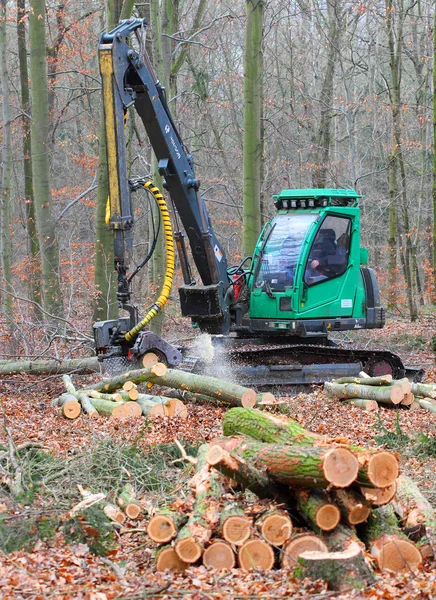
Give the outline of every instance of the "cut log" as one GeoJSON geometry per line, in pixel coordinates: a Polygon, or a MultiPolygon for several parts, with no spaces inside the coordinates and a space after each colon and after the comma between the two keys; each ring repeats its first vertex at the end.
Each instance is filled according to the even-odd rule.
{"type": "Polygon", "coordinates": [[[86,414],[92,418],[98,417],[98,412],[94,406],[93,405],[89,397],[85,394],[78,391],[77,396],[79,401],[81,405],[83,410],[86,414]]]}
{"type": "Polygon", "coordinates": [[[434,557],[436,554],[436,517],[435,512],[430,502],[426,499],[417,485],[410,477],[402,474],[397,480],[397,492],[392,504],[395,512],[400,518],[403,530],[413,541],[417,541],[425,536],[432,549],[434,557]]]}
{"type": "Polygon", "coordinates": [[[387,487],[383,488],[373,488],[362,486],[360,486],[360,491],[363,496],[368,503],[372,506],[383,506],[389,503],[395,495],[397,486],[395,481],[394,483],[387,487]]]}
{"type": "Polygon", "coordinates": [[[358,377],[345,377],[339,378],[334,380],[333,383],[340,384],[345,384],[352,383],[360,385],[385,386],[392,382],[392,375],[388,374],[380,376],[374,377],[366,376],[368,377],[360,377],[360,373],[358,377]]]}
{"type": "Polygon", "coordinates": [[[240,436],[215,440],[211,443],[208,458],[209,463],[225,474],[256,493],[256,479],[259,473],[267,473],[267,478],[276,483],[288,485],[299,485],[303,487],[325,487],[330,484],[339,487],[348,487],[357,477],[359,466],[357,459],[348,449],[340,447],[336,448],[290,446],[281,444],[265,444],[240,436]],[[227,454],[231,457],[229,461],[227,454]]]}
{"type": "Polygon", "coordinates": [[[265,541],[255,538],[247,541],[242,545],[238,552],[238,556],[239,566],[243,569],[247,571],[255,569],[269,570],[273,568],[275,560],[273,548],[265,541]]]}
{"type": "Polygon", "coordinates": [[[403,390],[404,394],[409,394],[412,390],[412,385],[408,378],[406,377],[401,379],[392,381],[392,386],[399,386],[403,390]]]}
{"type": "Polygon", "coordinates": [[[113,402],[96,398],[90,398],[90,402],[99,413],[105,416],[111,416],[115,410],[124,405],[124,403],[117,402],[113,402]]]}
{"type": "Polygon", "coordinates": [[[413,403],[415,399],[415,398],[412,392],[407,392],[409,393],[405,394],[404,398],[401,403],[401,405],[408,406],[410,407],[413,403]]]}
{"type": "Polygon", "coordinates": [[[128,394],[129,400],[134,401],[136,401],[139,397],[139,393],[137,389],[138,388],[132,388],[132,389],[128,391],[128,394]]]}
{"type": "MultiPolygon", "coordinates": [[[[331,440],[308,431],[295,421],[252,409],[232,408],[223,415],[223,430],[225,435],[232,435],[242,433],[262,442],[312,446],[325,448],[337,445],[335,440],[331,440]]],[[[394,454],[385,451],[381,452],[376,449],[364,448],[353,445],[347,445],[348,449],[358,456],[359,468],[358,481],[366,486],[387,487],[397,478],[399,470],[398,461],[394,454]]]]}
{"type": "Polygon", "coordinates": [[[323,531],[330,531],[336,528],[339,523],[341,516],[339,508],[333,503],[324,490],[310,490],[302,489],[297,492],[298,505],[299,509],[310,525],[314,525],[323,531]]]}
{"type": "Polygon", "coordinates": [[[430,398],[426,397],[427,398],[416,397],[416,400],[421,408],[425,409],[435,414],[436,410],[436,402],[434,401],[430,398]]]}
{"type": "Polygon", "coordinates": [[[351,525],[356,525],[366,521],[371,511],[368,501],[362,496],[352,489],[337,489],[332,491],[332,493],[340,509],[344,521],[351,525]]]}
{"type": "Polygon", "coordinates": [[[157,402],[153,404],[148,401],[145,401],[140,398],[135,402],[140,407],[143,415],[156,416],[168,416],[168,410],[165,404],[157,402]]]}
{"type": "Polygon", "coordinates": [[[54,360],[0,361],[0,375],[9,375],[17,373],[50,374],[57,374],[73,372],[87,372],[100,371],[100,363],[96,357],[79,359],[66,359],[59,361],[54,360]]]}
{"type": "Polygon", "coordinates": [[[147,524],[147,533],[151,540],[160,544],[166,543],[175,538],[178,532],[188,519],[187,515],[169,510],[161,509],[159,513],[153,516],[147,524]]]}
{"type": "Polygon", "coordinates": [[[117,499],[117,503],[119,507],[123,509],[128,518],[133,519],[137,519],[142,511],[142,507],[138,500],[136,499],[134,491],[131,484],[126,484],[123,488],[117,499]]]}
{"type": "Polygon", "coordinates": [[[293,536],[289,542],[287,542],[283,548],[281,555],[281,564],[283,568],[293,568],[299,565],[298,559],[304,552],[311,551],[318,551],[327,552],[328,550],[327,546],[323,540],[318,536],[312,533],[300,533],[293,536]]]}
{"type": "Polygon", "coordinates": [[[131,402],[126,402],[123,407],[123,411],[126,417],[132,417],[136,418],[142,416],[142,408],[138,403],[134,401],[129,401],[131,402]]]}
{"type": "Polygon", "coordinates": [[[150,378],[163,376],[167,371],[167,367],[162,363],[158,363],[149,368],[129,371],[111,378],[106,378],[99,382],[90,386],[87,388],[107,393],[114,392],[123,386],[126,381],[132,381],[136,384],[149,381],[150,378]]]}
{"type": "Polygon", "coordinates": [[[220,531],[223,538],[232,545],[242,545],[245,541],[249,539],[252,532],[253,526],[252,519],[246,516],[242,507],[239,503],[235,502],[228,503],[222,508],[220,516],[220,531]]]}
{"type": "Polygon", "coordinates": [[[415,544],[408,540],[401,530],[396,519],[392,506],[389,504],[373,510],[367,522],[366,537],[369,551],[375,559],[380,570],[387,569],[397,572],[407,569],[412,570],[420,565],[422,561],[422,557],[415,544]]]}
{"type": "Polygon", "coordinates": [[[436,385],[432,384],[412,383],[412,393],[416,396],[421,396],[436,399],[436,385]]]}
{"type": "Polygon", "coordinates": [[[77,418],[81,413],[81,406],[76,397],[70,394],[63,394],[58,400],[58,405],[61,409],[63,416],[67,418],[72,420],[77,418]]]}
{"type": "Polygon", "coordinates": [[[221,487],[219,474],[211,469],[206,459],[209,447],[206,443],[199,448],[197,456],[196,472],[191,481],[191,487],[193,488],[195,500],[193,505],[192,514],[186,524],[178,533],[174,547],[180,559],[184,562],[192,564],[198,561],[202,555],[205,545],[210,539],[213,531],[219,523],[220,517],[220,507],[221,487]]]}
{"type": "Polygon", "coordinates": [[[374,400],[370,400],[358,398],[353,398],[346,401],[349,403],[364,409],[368,411],[377,411],[379,407],[378,402],[374,400]]]}
{"type": "Polygon", "coordinates": [[[373,572],[367,563],[361,546],[353,541],[345,550],[333,552],[313,551],[307,551],[302,553],[299,558],[299,562],[304,569],[303,576],[315,580],[322,579],[327,582],[329,588],[338,591],[351,588],[362,587],[362,588],[372,584],[375,580],[373,572]]]}
{"type": "Polygon", "coordinates": [[[256,520],[256,526],[264,540],[276,547],[282,546],[292,536],[293,527],[291,519],[285,511],[277,510],[269,511],[256,520]]]}
{"type": "Polygon", "coordinates": [[[93,398],[107,400],[112,402],[117,401],[123,400],[123,398],[119,397],[120,398],[116,398],[117,394],[107,394],[93,390],[83,390],[83,393],[87,396],[93,398]]]}
{"type": "Polygon", "coordinates": [[[358,398],[374,400],[380,403],[399,404],[402,400],[404,396],[403,387],[400,385],[384,386],[373,386],[354,384],[339,384],[332,382],[325,382],[324,387],[325,392],[335,398],[342,399],[347,399],[358,398]]]}
{"type": "Polygon", "coordinates": [[[257,395],[255,391],[251,389],[215,378],[198,375],[169,368],[163,376],[151,375],[148,380],[153,383],[172,388],[186,390],[190,392],[201,394],[212,397],[222,402],[239,406],[251,407],[256,403],[257,395]]]}
{"type": "Polygon", "coordinates": [[[110,504],[106,504],[108,505],[104,506],[103,511],[107,518],[114,522],[121,524],[125,523],[126,519],[126,517],[124,513],[117,507],[110,504]]]}
{"type": "Polygon", "coordinates": [[[202,559],[204,567],[221,570],[224,569],[229,570],[235,567],[236,562],[235,555],[231,546],[226,541],[220,540],[214,540],[210,546],[204,551],[202,559]]]}
{"type": "Polygon", "coordinates": [[[173,547],[169,546],[164,546],[166,547],[159,548],[156,553],[156,567],[157,571],[163,571],[167,570],[178,572],[182,572],[186,570],[189,566],[187,563],[183,563],[178,556],[173,547]]]}
{"type": "Polygon", "coordinates": [[[182,401],[175,398],[170,398],[166,404],[166,407],[168,411],[168,416],[173,417],[177,417],[182,419],[186,419],[188,415],[187,407],[185,405],[182,401]]]}
{"type": "Polygon", "coordinates": [[[149,368],[155,365],[159,362],[159,360],[156,354],[152,352],[148,352],[143,356],[142,360],[142,364],[143,368],[149,368]]]}
{"type": "Polygon", "coordinates": [[[409,409],[411,411],[419,410],[421,408],[419,402],[416,401],[416,397],[415,399],[410,406],[409,409]]]}
{"type": "Polygon", "coordinates": [[[127,392],[133,389],[137,389],[137,385],[131,381],[129,381],[131,380],[127,381],[123,384],[122,389],[127,392]]]}

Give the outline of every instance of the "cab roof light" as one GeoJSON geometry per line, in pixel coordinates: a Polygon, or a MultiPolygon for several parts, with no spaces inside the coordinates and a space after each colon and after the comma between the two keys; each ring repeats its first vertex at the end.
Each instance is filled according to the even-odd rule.
{"type": "Polygon", "coordinates": [[[308,200],[308,206],[312,208],[314,207],[315,203],[316,202],[312,199],[308,200]]]}
{"type": "Polygon", "coordinates": [[[295,200],[291,200],[291,208],[296,208],[297,206],[297,201],[295,200]]]}

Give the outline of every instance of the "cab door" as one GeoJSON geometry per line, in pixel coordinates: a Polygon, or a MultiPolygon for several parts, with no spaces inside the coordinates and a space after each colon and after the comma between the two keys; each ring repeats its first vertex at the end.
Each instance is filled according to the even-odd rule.
{"type": "Polygon", "coordinates": [[[358,211],[351,209],[347,214],[335,213],[327,213],[320,223],[311,243],[306,251],[301,274],[302,282],[299,288],[299,316],[306,319],[352,317],[358,279],[360,256],[359,221],[358,211]]]}

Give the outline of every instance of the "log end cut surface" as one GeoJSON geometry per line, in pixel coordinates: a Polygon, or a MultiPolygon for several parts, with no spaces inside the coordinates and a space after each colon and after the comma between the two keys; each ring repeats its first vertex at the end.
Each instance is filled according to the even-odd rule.
{"type": "Polygon", "coordinates": [[[348,516],[348,522],[352,525],[356,525],[365,522],[369,516],[371,510],[368,506],[363,504],[360,504],[355,506],[349,511],[348,516]]]}
{"type": "Polygon", "coordinates": [[[217,570],[226,569],[230,570],[235,567],[236,560],[235,559],[235,555],[230,545],[224,541],[219,540],[213,542],[205,551],[203,555],[203,565],[210,568],[219,569],[217,570]]]}
{"type": "Polygon", "coordinates": [[[247,389],[242,395],[241,399],[241,403],[242,407],[247,408],[251,408],[255,406],[257,401],[257,396],[255,391],[251,389],[247,389]]]}
{"type": "Polygon", "coordinates": [[[265,540],[275,546],[281,546],[292,536],[292,523],[290,518],[285,515],[275,514],[266,516],[261,525],[261,533],[265,540]]]}
{"type": "Polygon", "coordinates": [[[155,404],[151,409],[149,415],[155,417],[161,417],[168,416],[168,411],[167,407],[163,404],[155,404]]]}
{"type": "Polygon", "coordinates": [[[178,572],[183,572],[189,565],[180,560],[180,559],[172,546],[161,550],[160,550],[156,559],[156,567],[157,571],[163,571],[167,569],[178,572]]]}
{"type": "Polygon", "coordinates": [[[374,582],[374,576],[372,571],[366,562],[363,554],[362,549],[358,543],[352,542],[346,550],[335,552],[329,552],[311,551],[302,553],[300,557],[300,561],[305,568],[305,575],[312,579],[323,579],[327,582],[330,589],[341,590],[359,586],[363,587],[374,582]]]}
{"type": "Polygon", "coordinates": [[[124,410],[124,414],[129,417],[138,417],[142,415],[142,410],[140,406],[140,405],[133,401],[129,402],[125,402],[127,403],[123,406],[124,410]]]}
{"type": "Polygon", "coordinates": [[[331,483],[337,487],[348,487],[357,477],[359,468],[359,464],[357,459],[351,451],[345,448],[333,448],[325,454],[323,465],[323,468],[326,479],[331,483]]]}
{"type": "Polygon", "coordinates": [[[241,545],[248,540],[251,534],[251,522],[247,517],[235,515],[237,516],[232,516],[226,519],[222,527],[222,535],[227,542],[237,545],[241,545]]]}
{"type": "Polygon", "coordinates": [[[404,570],[415,569],[422,563],[422,556],[417,547],[411,541],[393,536],[388,540],[382,537],[382,540],[378,540],[371,546],[370,551],[373,556],[375,556],[379,570],[388,569],[394,572],[399,572],[404,570]]]}
{"type": "Polygon", "coordinates": [[[75,419],[80,415],[81,411],[81,405],[76,401],[68,401],[63,404],[62,408],[62,412],[65,417],[69,419],[75,419]]]}
{"type": "Polygon", "coordinates": [[[177,529],[175,524],[172,518],[166,515],[156,515],[152,517],[147,525],[147,533],[151,540],[158,543],[162,544],[168,542],[174,538],[177,533],[177,529]]]}
{"type": "Polygon", "coordinates": [[[247,570],[256,569],[260,568],[264,570],[269,570],[273,568],[274,564],[274,553],[272,547],[265,541],[258,539],[251,539],[244,543],[244,544],[239,550],[238,554],[239,564],[242,569],[247,570]]]}
{"type": "Polygon", "coordinates": [[[187,563],[192,564],[198,561],[202,555],[203,551],[201,545],[196,542],[192,537],[182,539],[178,540],[175,545],[175,550],[177,554],[182,561],[187,563]]]}
{"type": "Polygon", "coordinates": [[[398,461],[394,455],[388,452],[379,452],[371,457],[368,462],[367,472],[370,480],[373,485],[378,488],[384,488],[389,486],[395,482],[399,474],[399,468],[398,461]]]}
{"type": "Polygon", "coordinates": [[[300,534],[292,539],[284,546],[281,558],[282,567],[294,567],[298,565],[298,559],[301,554],[308,551],[314,551],[327,552],[328,550],[327,546],[323,540],[317,536],[312,534],[300,534]]]}
{"type": "Polygon", "coordinates": [[[138,518],[142,511],[141,507],[139,504],[133,503],[129,503],[125,508],[125,513],[129,519],[130,519],[134,520],[138,518]]]}
{"type": "Polygon", "coordinates": [[[331,531],[336,528],[340,521],[341,516],[339,508],[333,504],[325,504],[320,507],[316,513],[316,522],[319,527],[324,531],[331,531]]]}
{"type": "Polygon", "coordinates": [[[155,365],[159,362],[156,354],[152,352],[148,352],[150,353],[145,354],[143,358],[142,359],[142,364],[144,368],[149,368],[155,365]]]}
{"type": "Polygon", "coordinates": [[[388,487],[382,488],[370,488],[361,486],[360,490],[362,494],[369,503],[373,506],[382,506],[388,504],[394,497],[396,493],[397,486],[395,482],[388,487]]]}
{"type": "Polygon", "coordinates": [[[184,419],[186,419],[188,415],[187,407],[185,405],[180,399],[172,398],[167,402],[166,406],[168,410],[168,415],[171,417],[178,417],[184,419]]]}

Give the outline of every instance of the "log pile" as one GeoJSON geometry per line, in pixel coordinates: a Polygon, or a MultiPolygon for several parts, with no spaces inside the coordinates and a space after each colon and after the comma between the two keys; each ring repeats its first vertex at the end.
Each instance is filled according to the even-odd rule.
{"type": "Polygon", "coordinates": [[[393,380],[391,375],[386,375],[375,377],[369,377],[365,372],[361,372],[358,377],[344,377],[324,384],[324,391],[331,397],[345,401],[370,411],[378,410],[379,405],[387,407],[400,407],[412,410],[422,408],[436,413],[436,384],[412,383],[406,378],[399,380],[393,380]]]}
{"type": "Polygon", "coordinates": [[[269,393],[258,394],[252,389],[210,377],[202,376],[168,368],[163,363],[156,363],[137,370],[127,372],[112,378],[108,378],[80,390],[76,389],[69,375],[63,375],[66,392],[52,401],[52,405],[59,408],[62,415],[67,418],[76,419],[82,411],[91,417],[102,415],[109,416],[113,418],[136,417],[143,415],[156,416],[165,416],[186,418],[187,410],[184,402],[172,393],[171,397],[141,393],[139,386],[144,383],[149,391],[154,384],[174,390],[179,390],[180,394],[185,400],[205,403],[221,403],[232,406],[252,407],[257,404],[275,404],[275,397],[269,393]]]}
{"type": "Polygon", "coordinates": [[[296,422],[250,408],[234,407],[223,416],[224,436],[200,447],[195,472],[186,495],[189,500],[176,506],[160,506],[147,525],[148,536],[157,544],[156,565],[158,570],[171,569],[181,571],[199,562],[208,567],[232,569],[237,564],[241,569],[303,568],[304,577],[324,578],[333,589],[342,589],[355,583],[368,584],[374,580],[373,566],[366,556],[371,553],[376,568],[397,571],[417,568],[423,560],[420,548],[434,545],[434,513],[423,498],[418,500],[407,477],[400,476],[397,457],[393,453],[353,445],[342,439],[327,439],[304,429],[296,422]],[[421,546],[409,539],[410,527],[418,534],[413,524],[418,524],[421,546]],[[247,502],[246,490],[255,493],[259,498],[247,502]],[[409,483],[392,503],[397,484],[402,491],[405,486],[404,481],[409,483]],[[401,500],[401,509],[395,504],[401,500]]]}

